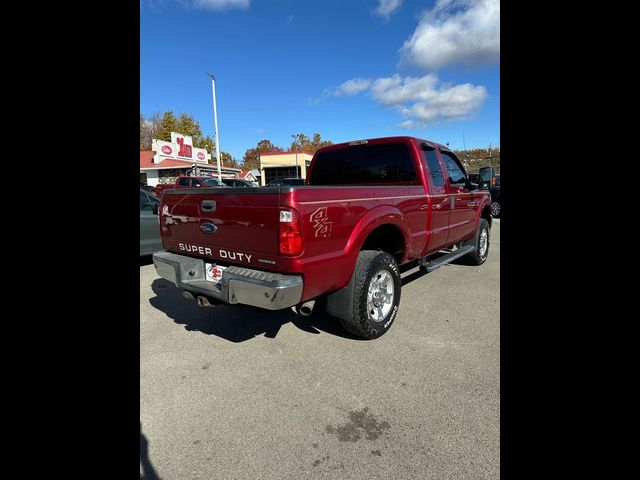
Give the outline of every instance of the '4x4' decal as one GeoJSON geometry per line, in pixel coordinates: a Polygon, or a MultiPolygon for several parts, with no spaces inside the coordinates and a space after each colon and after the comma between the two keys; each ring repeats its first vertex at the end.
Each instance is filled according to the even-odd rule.
{"type": "Polygon", "coordinates": [[[322,237],[326,238],[330,236],[331,232],[332,222],[328,220],[327,207],[322,207],[313,212],[310,216],[310,221],[314,222],[315,237],[322,237]]]}

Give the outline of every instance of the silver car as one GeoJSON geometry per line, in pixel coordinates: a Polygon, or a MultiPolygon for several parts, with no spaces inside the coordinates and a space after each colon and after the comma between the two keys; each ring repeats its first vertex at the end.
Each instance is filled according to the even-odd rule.
{"type": "Polygon", "coordinates": [[[144,189],[140,188],[140,256],[150,255],[155,252],[163,249],[162,240],[160,234],[158,210],[160,201],[157,197],[144,189]]]}

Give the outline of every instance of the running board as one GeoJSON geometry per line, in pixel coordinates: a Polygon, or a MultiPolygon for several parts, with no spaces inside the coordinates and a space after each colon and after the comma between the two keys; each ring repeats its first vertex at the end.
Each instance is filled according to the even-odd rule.
{"type": "Polygon", "coordinates": [[[471,245],[467,245],[452,252],[448,254],[442,256],[432,261],[429,261],[424,257],[418,260],[420,268],[429,272],[435,270],[441,266],[450,262],[474,250],[475,246],[471,245]]]}

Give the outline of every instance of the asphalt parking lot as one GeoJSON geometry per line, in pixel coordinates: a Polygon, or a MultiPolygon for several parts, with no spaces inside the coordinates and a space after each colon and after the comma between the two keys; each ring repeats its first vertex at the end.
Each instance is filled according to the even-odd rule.
{"type": "Polygon", "coordinates": [[[379,479],[402,478],[441,479],[499,479],[500,446],[500,326],[499,322],[500,280],[500,220],[494,219],[488,262],[478,267],[452,263],[425,275],[415,267],[404,271],[401,305],[390,332],[371,342],[354,338],[323,312],[314,311],[312,317],[299,317],[290,310],[272,312],[241,306],[200,307],[183,297],[171,283],[157,276],[152,263],[140,266],[140,373],[141,479],[379,479]]]}

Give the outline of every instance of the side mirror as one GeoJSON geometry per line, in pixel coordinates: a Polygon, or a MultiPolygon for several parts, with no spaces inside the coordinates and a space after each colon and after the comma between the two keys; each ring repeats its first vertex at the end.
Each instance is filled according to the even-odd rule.
{"type": "Polygon", "coordinates": [[[479,185],[476,183],[469,181],[467,183],[467,189],[471,191],[474,191],[479,189],[479,185]]]}
{"type": "Polygon", "coordinates": [[[495,170],[491,167],[483,167],[479,169],[480,187],[482,189],[489,189],[490,185],[494,182],[495,174],[495,170]]]}

